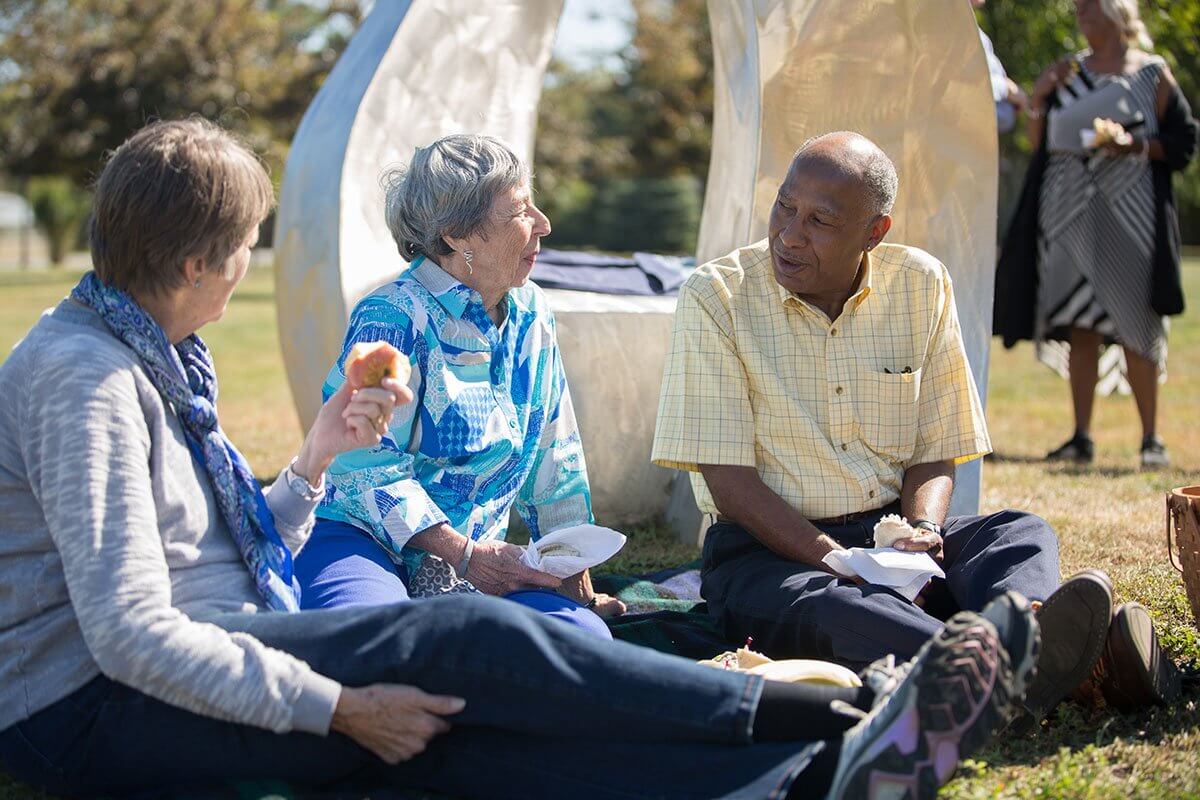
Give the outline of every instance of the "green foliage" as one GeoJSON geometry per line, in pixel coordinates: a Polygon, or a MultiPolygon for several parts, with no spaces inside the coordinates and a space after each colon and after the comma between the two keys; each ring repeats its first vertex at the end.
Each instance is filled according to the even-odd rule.
{"type": "Polygon", "coordinates": [[[303,112],[336,59],[361,12],[354,0],[311,3],[298,0],[228,0],[218,3],[165,0],[0,0],[0,170],[15,175],[68,175],[79,187],[88,184],[105,154],[150,119],[203,115],[239,132],[275,167],[282,165],[288,145],[303,112]]]}
{"type": "Polygon", "coordinates": [[[593,246],[619,251],[640,250],[691,251],[698,233],[699,211],[710,156],[713,97],[712,48],[704,0],[633,0],[637,16],[631,44],[622,57],[623,69],[615,74],[601,70],[576,73],[560,63],[552,64],[540,107],[535,160],[540,201],[554,223],[553,245],[593,246]]]}
{"type": "Polygon", "coordinates": [[[694,176],[680,175],[671,177],[645,177],[621,179],[602,184],[595,203],[597,247],[607,250],[688,253],[694,251],[698,229],[702,196],[699,182],[694,176]]]}
{"type": "Polygon", "coordinates": [[[47,176],[29,179],[26,194],[35,216],[36,225],[47,238],[51,262],[55,265],[61,265],[65,257],[71,250],[79,237],[80,231],[90,212],[90,197],[87,192],[81,190],[68,178],[61,176],[47,176]]]}

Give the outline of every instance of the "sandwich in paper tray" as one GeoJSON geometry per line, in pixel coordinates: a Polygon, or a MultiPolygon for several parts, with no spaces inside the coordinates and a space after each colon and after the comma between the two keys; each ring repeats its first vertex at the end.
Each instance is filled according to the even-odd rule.
{"type": "Polygon", "coordinates": [[[528,544],[522,560],[527,566],[561,578],[566,578],[605,562],[621,550],[626,541],[626,536],[614,530],[590,524],[558,529],[528,544]]]}

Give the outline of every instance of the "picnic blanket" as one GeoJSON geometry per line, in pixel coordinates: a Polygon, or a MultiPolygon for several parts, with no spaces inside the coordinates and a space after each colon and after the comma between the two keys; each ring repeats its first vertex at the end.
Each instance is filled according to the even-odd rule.
{"type": "Polygon", "coordinates": [[[696,660],[707,659],[731,648],[710,616],[701,598],[698,562],[641,576],[599,575],[593,579],[595,590],[616,596],[627,604],[628,613],[607,622],[615,638],[652,649],[696,660]]]}

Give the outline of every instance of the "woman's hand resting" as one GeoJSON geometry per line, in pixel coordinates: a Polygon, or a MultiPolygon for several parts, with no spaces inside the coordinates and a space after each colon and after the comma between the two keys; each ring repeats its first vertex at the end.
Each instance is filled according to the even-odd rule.
{"type": "Polygon", "coordinates": [[[499,541],[483,541],[476,544],[464,577],[481,591],[489,595],[502,596],[514,591],[531,587],[558,589],[563,582],[557,577],[531,568],[522,562],[523,549],[519,546],[499,541]]]}
{"type": "Polygon", "coordinates": [[[410,759],[424,751],[431,739],[450,730],[450,723],[443,718],[461,712],[465,706],[465,699],[454,697],[428,694],[412,686],[389,684],[375,684],[361,688],[343,687],[331,723],[331,729],[345,735],[389,764],[396,764],[410,759]]]}
{"type": "Polygon", "coordinates": [[[408,387],[389,377],[383,381],[381,388],[352,389],[347,382],[323,405],[301,448],[294,471],[315,485],[334,457],[342,452],[373,446],[379,443],[386,432],[395,406],[412,402],[413,396],[408,387]]]}

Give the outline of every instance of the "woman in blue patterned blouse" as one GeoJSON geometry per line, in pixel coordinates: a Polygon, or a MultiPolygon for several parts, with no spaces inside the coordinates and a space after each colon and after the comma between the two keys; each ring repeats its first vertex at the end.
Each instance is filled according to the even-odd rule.
{"type": "Polygon", "coordinates": [[[417,150],[411,165],[387,176],[386,219],[409,269],[361,301],[352,313],[341,357],[329,373],[323,393],[330,397],[345,381],[342,363],[354,343],[386,340],[410,356],[415,402],[395,411],[381,445],[340,456],[329,471],[330,490],[318,511],[319,524],[297,564],[306,608],[385,604],[406,598],[466,590],[509,597],[608,633],[589,608],[604,616],[623,612],[621,601],[593,592],[586,572],[564,581],[522,565],[520,548],[505,542],[510,509],[516,509],[535,539],[552,530],[593,521],[583,450],[556,340],[554,317],[541,290],[528,280],[550,221],[532,201],[527,167],[500,140],[481,135],[452,135],[417,150]]]}

